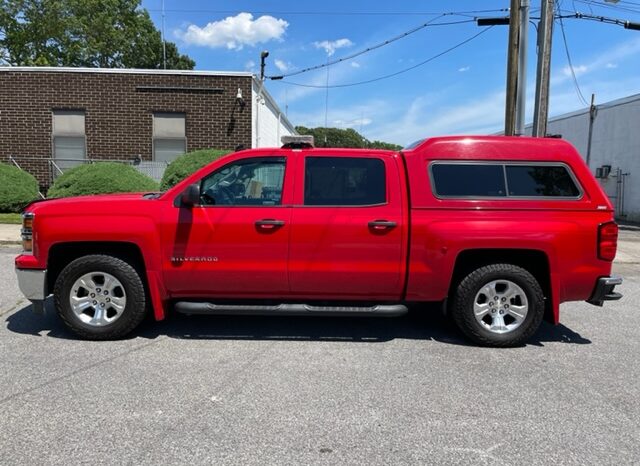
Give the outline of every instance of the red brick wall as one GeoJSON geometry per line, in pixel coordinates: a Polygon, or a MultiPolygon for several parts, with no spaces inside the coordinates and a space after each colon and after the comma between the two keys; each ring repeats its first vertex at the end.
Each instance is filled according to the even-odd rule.
{"type": "Polygon", "coordinates": [[[152,160],[152,113],[157,112],[184,112],[186,116],[187,151],[205,148],[233,149],[240,144],[251,147],[251,77],[81,72],[5,71],[0,71],[0,160],[6,162],[10,155],[14,156],[22,167],[33,173],[44,187],[49,183],[49,170],[45,159],[52,157],[52,110],[65,109],[84,110],[87,158],[130,159],[139,154],[145,160],[152,160]],[[139,86],[222,89],[221,95],[205,91],[191,92],[173,90],[155,91],[140,91],[139,86]],[[237,88],[241,88],[246,104],[243,111],[234,110],[237,88]],[[34,160],[27,157],[36,157],[41,160],[34,160]]]}

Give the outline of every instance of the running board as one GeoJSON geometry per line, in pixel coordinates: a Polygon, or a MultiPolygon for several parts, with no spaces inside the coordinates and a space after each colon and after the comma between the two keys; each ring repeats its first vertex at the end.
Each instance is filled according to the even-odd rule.
{"type": "Polygon", "coordinates": [[[206,302],[187,302],[183,301],[175,303],[175,310],[180,313],[185,314],[228,315],[292,315],[305,316],[318,315],[341,316],[368,316],[391,317],[400,316],[408,313],[408,308],[403,304],[364,306],[314,306],[306,304],[253,305],[217,304],[206,302]]]}

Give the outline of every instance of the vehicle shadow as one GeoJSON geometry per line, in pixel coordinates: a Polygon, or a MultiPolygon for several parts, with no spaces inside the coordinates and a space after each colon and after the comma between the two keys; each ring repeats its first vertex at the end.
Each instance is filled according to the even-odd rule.
{"type": "MultiPolygon", "coordinates": [[[[154,322],[150,317],[129,338],[141,338],[154,339],[161,336],[179,339],[315,341],[366,343],[386,342],[396,339],[431,340],[453,345],[474,346],[463,337],[450,320],[441,314],[439,306],[421,306],[413,308],[406,316],[394,318],[354,317],[205,316],[188,316],[173,314],[161,322],[154,322]]],[[[63,339],[79,339],[62,322],[55,313],[51,299],[46,302],[46,315],[35,314],[30,304],[10,314],[6,319],[8,330],[16,333],[37,336],[46,336],[63,339]]],[[[576,344],[591,344],[590,340],[561,324],[556,326],[543,322],[541,328],[527,344],[541,346],[549,342],[558,342],[576,344]]]]}

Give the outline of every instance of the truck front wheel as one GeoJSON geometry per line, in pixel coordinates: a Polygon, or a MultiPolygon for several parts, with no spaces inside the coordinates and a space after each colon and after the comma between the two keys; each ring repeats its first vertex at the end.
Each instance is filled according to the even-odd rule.
{"type": "Polygon", "coordinates": [[[128,263],[115,257],[104,255],[87,255],[79,258],[71,262],[62,270],[55,283],[54,292],[55,305],[59,315],[70,329],[83,338],[93,340],[104,340],[117,339],[125,336],[138,326],[144,318],[146,307],[145,289],[139,273],[128,263]]]}
{"type": "Polygon", "coordinates": [[[542,322],[544,311],[544,297],[540,285],[533,275],[523,268],[510,264],[492,264],[477,269],[468,275],[458,284],[453,301],[452,315],[456,324],[465,335],[475,342],[483,346],[506,347],[521,345],[535,333],[542,322]]]}

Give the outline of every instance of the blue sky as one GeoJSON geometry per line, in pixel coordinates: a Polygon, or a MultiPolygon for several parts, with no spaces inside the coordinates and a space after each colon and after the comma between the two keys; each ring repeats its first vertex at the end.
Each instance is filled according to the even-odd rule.
{"type": "MultiPolygon", "coordinates": [[[[463,12],[509,8],[509,0],[484,1],[412,2],[406,1],[386,2],[326,0],[322,2],[165,0],[165,28],[167,39],[177,43],[180,50],[196,60],[198,70],[258,71],[260,51],[269,50],[266,75],[277,75],[296,71],[363,50],[429,21],[436,23],[468,20],[476,16],[502,16],[508,13],[499,11],[437,17],[438,13],[463,12]]],[[[504,120],[507,26],[496,26],[460,47],[408,72],[369,84],[329,89],[327,119],[329,126],[354,128],[370,139],[378,139],[403,145],[426,136],[449,134],[480,134],[500,131],[504,120]]],[[[597,22],[565,18],[564,26],[570,54],[580,90],[587,101],[594,92],[597,104],[640,92],[640,32],[597,22]]],[[[388,45],[355,58],[329,67],[329,85],[346,84],[369,80],[411,67],[464,41],[484,30],[472,22],[445,26],[430,26],[388,45]]],[[[324,87],[328,70],[324,68],[277,81],[266,81],[266,86],[294,125],[325,126],[326,89],[297,86],[286,82],[324,87]]],[[[578,96],[569,67],[560,27],[557,21],[554,31],[550,115],[557,115],[586,107],[578,96]]],[[[640,22],[640,0],[621,0],[615,5],[599,0],[564,1],[559,4],[563,12],[580,12],[640,22]]],[[[531,24],[529,47],[527,121],[532,119],[536,59],[535,30],[531,24]]],[[[143,5],[160,28],[162,0],[144,0],[143,5]]],[[[540,0],[532,0],[532,16],[538,16],[540,0]]]]}

